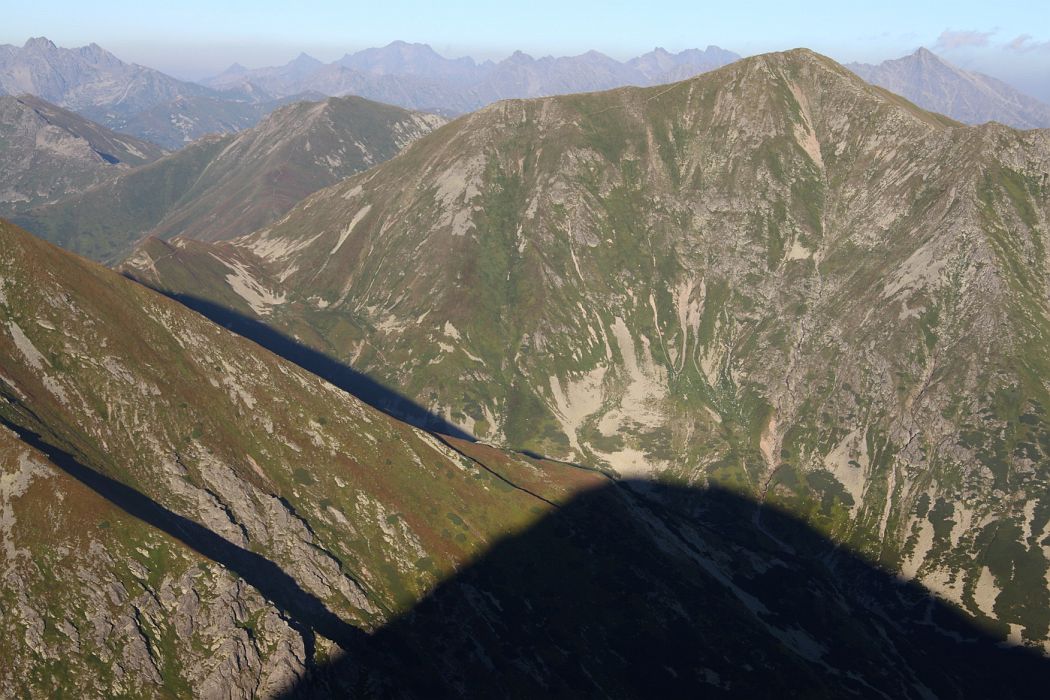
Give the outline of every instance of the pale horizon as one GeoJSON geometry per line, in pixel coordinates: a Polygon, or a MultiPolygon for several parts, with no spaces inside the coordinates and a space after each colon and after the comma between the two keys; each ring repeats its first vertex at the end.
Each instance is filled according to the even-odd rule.
{"type": "Polygon", "coordinates": [[[881,3],[877,9],[849,8],[823,0],[811,3],[805,17],[772,1],[750,3],[747,12],[727,14],[684,2],[665,2],[645,10],[588,2],[570,5],[546,0],[505,4],[497,13],[484,3],[472,1],[433,6],[417,2],[390,2],[364,10],[356,3],[319,2],[307,8],[292,8],[269,2],[208,4],[195,0],[176,7],[139,9],[129,2],[104,2],[90,6],[64,0],[45,6],[24,8],[0,32],[0,42],[20,46],[30,37],[43,36],[68,49],[96,42],[123,60],[151,67],[184,80],[198,80],[217,75],[235,62],[249,68],[283,65],[303,52],[327,63],[361,49],[384,46],[396,40],[427,44],[443,57],[498,61],[520,50],[534,57],[579,55],[593,49],[621,61],[661,47],[671,52],[713,45],[745,56],[805,46],[843,63],[875,63],[907,55],[924,46],[958,67],[990,75],[1040,99],[1050,102],[1050,27],[1031,27],[1031,17],[1041,14],[1035,2],[1012,2],[991,7],[983,3],[908,3],[898,0],[881,3]]]}

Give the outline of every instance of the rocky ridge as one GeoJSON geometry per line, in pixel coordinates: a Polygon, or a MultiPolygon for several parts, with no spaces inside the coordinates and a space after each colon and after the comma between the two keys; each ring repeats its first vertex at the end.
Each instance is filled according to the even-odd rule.
{"type": "Polygon", "coordinates": [[[0,169],[3,173],[3,183],[0,192],[0,212],[5,214],[55,200],[79,192],[137,166],[147,164],[165,155],[166,151],[151,143],[125,135],[115,133],[79,116],[34,97],[26,95],[21,97],[0,96],[0,169]]]}
{"type": "Polygon", "coordinates": [[[214,241],[241,235],[276,221],[305,196],[392,157],[412,141],[444,123],[443,118],[351,97],[299,103],[281,107],[255,127],[235,134],[205,138],[144,168],[136,169],[91,190],[46,206],[22,212],[15,220],[24,227],[67,248],[101,260],[115,262],[124,257],[144,234],[166,238],[177,234],[214,241]]]}
{"type": "Polygon", "coordinates": [[[70,49],[59,47],[44,37],[30,38],[24,46],[0,45],[0,94],[18,95],[30,94],[77,113],[111,129],[139,137],[173,150],[206,134],[236,131],[253,125],[283,101],[255,90],[219,91],[177,79],[147,67],[126,63],[96,44],[70,49]]]}
{"type": "Polygon", "coordinates": [[[354,94],[403,107],[454,115],[472,111],[501,99],[531,97],[606,89],[627,85],[654,85],[682,79],[725,65],[739,58],[737,54],[714,46],[671,53],[661,48],[624,62],[594,51],[575,56],[535,58],[519,51],[499,62],[485,61],[480,63],[469,57],[449,59],[438,54],[428,45],[396,41],[384,47],[365,49],[326,64],[303,54],[284,66],[249,70],[237,65],[204,82],[215,89],[259,89],[274,95],[287,95],[311,90],[329,95],[354,94]]]}
{"type": "Polygon", "coordinates": [[[753,695],[772,685],[806,697],[836,697],[845,691],[915,698],[992,692],[1001,697],[1040,697],[1050,672],[1045,659],[1003,646],[922,590],[855,557],[792,517],[727,492],[661,486],[651,482],[615,483],[595,472],[414,430],[161,296],[0,222],[0,563],[1,687],[17,696],[305,697],[364,692],[402,697],[587,694],[629,697],[648,692],[753,695]]]}

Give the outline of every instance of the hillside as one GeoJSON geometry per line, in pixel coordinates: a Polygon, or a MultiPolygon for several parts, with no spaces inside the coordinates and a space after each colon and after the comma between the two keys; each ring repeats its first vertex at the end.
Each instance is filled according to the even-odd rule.
{"type": "Polygon", "coordinates": [[[32,96],[25,95],[21,97],[0,96],[0,213],[4,214],[52,201],[79,192],[137,166],[149,164],[167,153],[154,144],[111,131],[74,113],[64,110],[32,96]]]}
{"type": "Polygon", "coordinates": [[[15,219],[20,225],[60,245],[99,260],[115,262],[128,253],[135,242],[145,234],[166,238],[179,234],[213,241],[241,235],[273,223],[305,196],[395,155],[402,147],[444,122],[439,118],[351,97],[292,104],[276,111],[257,126],[237,134],[203,139],[145,168],[135,170],[90,191],[20,215],[15,219]]]}
{"type": "Polygon", "coordinates": [[[696,485],[717,484],[794,513],[828,536],[937,592],[1004,637],[1047,648],[1050,428],[1045,343],[1050,334],[1050,281],[1044,236],[1050,217],[1050,135],[996,126],[966,127],[867,83],[827,58],[801,50],[755,57],[672,86],[500,103],[453,122],[382,165],[310,197],[276,224],[223,245],[147,242],[125,271],[188,302],[201,299],[270,325],[341,360],[486,442],[635,476],[696,485]]]}
{"type": "Polygon", "coordinates": [[[1,654],[0,686],[18,696],[265,697],[357,692],[410,697],[560,694],[627,696],[648,691],[755,694],[774,684],[788,694],[835,698],[844,690],[904,697],[994,692],[999,697],[1037,697],[1050,675],[1046,659],[996,646],[993,638],[915,588],[845,553],[803,524],[726,492],[613,483],[593,472],[421,432],[378,412],[325,382],[139,285],[0,223],[0,523],[1,654]]]}

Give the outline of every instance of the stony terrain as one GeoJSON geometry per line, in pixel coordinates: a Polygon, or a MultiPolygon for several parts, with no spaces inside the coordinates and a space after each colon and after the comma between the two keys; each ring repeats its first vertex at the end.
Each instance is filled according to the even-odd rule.
{"type": "Polygon", "coordinates": [[[445,122],[442,118],[351,97],[297,103],[280,108],[255,127],[236,134],[204,138],[144,168],[133,170],[94,189],[24,213],[14,219],[22,226],[65,247],[97,259],[114,262],[123,257],[144,234],[168,238],[177,234],[210,240],[235,237],[273,223],[307,195],[396,155],[405,146],[445,122]]]}
{"type": "Polygon", "coordinates": [[[905,97],[926,109],[947,115],[968,124],[980,124],[993,121],[1021,129],[1050,128],[1050,105],[1033,98],[990,76],[958,68],[926,49],[922,48],[910,55],[878,64],[850,64],[846,66],[868,81],[905,97]]]}
{"type": "Polygon", "coordinates": [[[198,297],[279,329],[367,374],[484,441],[616,472],[697,486],[719,485],[797,515],[810,526],[889,569],[923,583],[1001,638],[1050,650],[1050,493],[1050,383],[1050,281],[1046,243],[1050,203],[1050,131],[1020,132],[995,124],[969,128],[869,85],[829,59],[802,50],[756,57],[672,86],[500,103],[442,127],[390,161],[312,196],[274,225],[219,247],[185,240],[148,242],[125,271],[167,292],[198,297]]]}
{"type": "Polygon", "coordinates": [[[165,151],[152,143],[110,131],[88,120],[32,96],[25,95],[21,97],[0,96],[0,212],[5,214],[55,200],[79,192],[137,166],[148,164],[165,155],[165,151]]]}

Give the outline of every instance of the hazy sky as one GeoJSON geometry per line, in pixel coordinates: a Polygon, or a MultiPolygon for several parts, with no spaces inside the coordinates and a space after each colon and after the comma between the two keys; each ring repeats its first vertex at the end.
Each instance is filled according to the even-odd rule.
{"type": "Polygon", "coordinates": [[[883,0],[865,2],[808,0],[804,3],[684,0],[667,2],[551,0],[504,2],[489,0],[416,1],[412,0],[281,2],[262,0],[182,0],[161,5],[140,0],[50,0],[45,3],[19,3],[17,11],[5,13],[0,42],[21,45],[30,36],[46,36],[62,46],[79,46],[94,41],[126,60],[148,65],[184,78],[197,78],[216,73],[235,61],[251,67],[284,63],[303,50],[327,62],[351,51],[400,39],[428,43],[445,56],[473,55],[478,58],[500,58],[518,48],[536,56],[577,54],[593,48],[621,59],[661,46],[671,51],[714,44],[746,55],[804,45],[844,62],[855,60],[873,62],[902,55],[923,44],[958,65],[990,73],[1050,101],[1050,8],[1046,0],[969,1],[883,0]]]}

